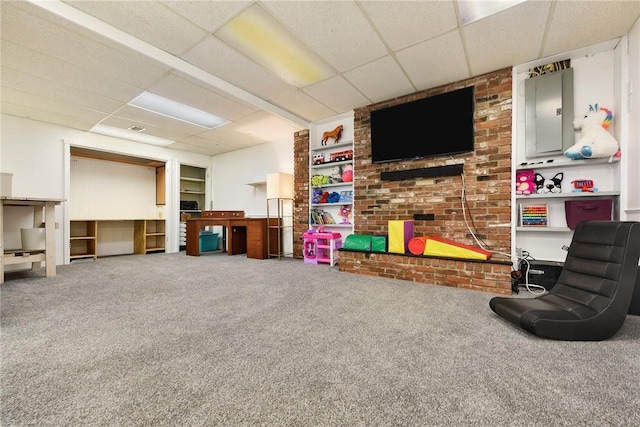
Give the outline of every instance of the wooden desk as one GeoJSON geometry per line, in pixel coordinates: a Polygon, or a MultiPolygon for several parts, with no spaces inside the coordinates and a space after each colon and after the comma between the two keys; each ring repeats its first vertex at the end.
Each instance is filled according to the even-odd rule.
{"type": "Polygon", "coordinates": [[[47,277],[56,276],[55,230],[55,206],[63,202],[63,199],[51,199],[31,198],[9,197],[2,196],[0,199],[0,252],[1,256],[0,263],[0,284],[4,282],[4,266],[13,264],[32,263],[32,268],[38,267],[43,260],[45,263],[45,272],[47,277]],[[45,250],[37,252],[21,252],[11,251],[5,253],[4,244],[4,228],[3,219],[5,206],[33,206],[34,210],[34,227],[39,227],[44,220],[45,227],[45,250]],[[43,218],[43,208],[44,210],[44,219],[43,218]]]}
{"type": "Polygon", "coordinates": [[[186,255],[199,256],[199,234],[203,227],[208,226],[220,226],[225,227],[227,242],[223,242],[223,250],[227,249],[228,255],[234,255],[242,253],[246,253],[248,258],[261,259],[267,259],[267,218],[248,218],[192,218],[186,220],[186,255]]]}

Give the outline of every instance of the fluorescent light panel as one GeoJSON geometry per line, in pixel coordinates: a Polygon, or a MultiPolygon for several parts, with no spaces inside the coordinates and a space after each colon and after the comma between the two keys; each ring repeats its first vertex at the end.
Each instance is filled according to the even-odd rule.
{"type": "Polygon", "coordinates": [[[526,0],[494,0],[490,1],[470,0],[457,1],[462,25],[468,24],[486,17],[497,13],[516,5],[525,1],[526,0]]]}
{"type": "Polygon", "coordinates": [[[298,87],[304,87],[323,80],[333,75],[333,70],[322,59],[317,56],[278,22],[257,3],[249,8],[228,23],[214,34],[229,45],[261,64],[288,82],[298,87]]]}
{"type": "Polygon", "coordinates": [[[90,131],[90,132],[129,140],[159,146],[166,146],[175,142],[175,141],[149,135],[115,127],[100,124],[96,124],[90,131]]]}
{"type": "Polygon", "coordinates": [[[229,121],[214,115],[198,109],[145,91],[128,103],[130,105],[148,111],[192,124],[206,128],[211,129],[227,124],[229,121]]]}

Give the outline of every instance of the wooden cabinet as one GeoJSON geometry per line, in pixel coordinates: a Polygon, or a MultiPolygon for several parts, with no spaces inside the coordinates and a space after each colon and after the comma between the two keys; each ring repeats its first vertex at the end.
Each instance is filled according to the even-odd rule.
{"type": "Polygon", "coordinates": [[[156,205],[166,205],[166,170],[165,166],[161,166],[156,168],[156,205]]]}
{"type": "Polygon", "coordinates": [[[90,258],[97,259],[97,237],[98,235],[97,220],[74,220],[70,222],[70,260],[85,258],[90,258]]]}
{"type": "Polygon", "coordinates": [[[150,252],[165,251],[165,220],[135,220],[134,225],[134,252],[137,254],[145,254],[150,252]]]}

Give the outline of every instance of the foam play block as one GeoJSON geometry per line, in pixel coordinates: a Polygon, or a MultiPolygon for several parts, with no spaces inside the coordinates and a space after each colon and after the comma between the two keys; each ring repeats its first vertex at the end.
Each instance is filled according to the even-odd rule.
{"type": "Polygon", "coordinates": [[[486,260],[491,257],[492,252],[476,247],[436,237],[430,237],[426,239],[425,247],[423,255],[468,259],[486,260]]]}
{"type": "Polygon", "coordinates": [[[359,251],[371,251],[372,235],[366,235],[352,234],[347,236],[343,246],[343,250],[344,249],[359,251]]]}
{"type": "Polygon", "coordinates": [[[408,247],[410,252],[415,255],[423,255],[424,253],[427,237],[423,236],[418,236],[420,237],[413,237],[409,242],[408,247]]]}
{"type": "Polygon", "coordinates": [[[371,251],[374,252],[386,252],[387,250],[387,237],[385,236],[372,236],[371,245],[371,251]]]}
{"type": "Polygon", "coordinates": [[[413,234],[414,222],[409,220],[389,220],[388,225],[389,247],[388,252],[393,253],[398,253],[403,254],[407,253],[409,241],[413,238],[413,234]]]}

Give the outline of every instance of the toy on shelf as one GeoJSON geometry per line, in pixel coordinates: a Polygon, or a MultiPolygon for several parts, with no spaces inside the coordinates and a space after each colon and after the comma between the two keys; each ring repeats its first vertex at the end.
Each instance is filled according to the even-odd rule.
{"type": "Polygon", "coordinates": [[[553,178],[549,179],[544,178],[541,174],[535,172],[535,176],[536,192],[537,194],[560,193],[562,192],[561,185],[563,178],[563,173],[561,172],[556,174],[553,178]]]}
{"type": "Polygon", "coordinates": [[[521,195],[529,195],[535,193],[536,188],[535,179],[535,175],[534,170],[528,169],[526,170],[521,170],[516,172],[516,194],[521,195]]]}
{"type": "Polygon", "coordinates": [[[578,180],[571,181],[574,187],[573,192],[597,192],[598,188],[594,187],[594,183],[593,180],[589,180],[582,179],[578,180]]]}
{"type": "Polygon", "coordinates": [[[575,119],[573,123],[575,129],[582,131],[581,138],[564,152],[565,156],[573,160],[613,157],[618,153],[619,145],[617,141],[608,131],[612,118],[612,112],[604,107],[600,107],[597,104],[589,106],[589,110],[585,116],[575,119]]]}
{"type": "Polygon", "coordinates": [[[334,143],[338,143],[339,140],[341,136],[341,134],[343,130],[343,125],[338,125],[334,130],[330,131],[325,131],[323,134],[322,140],[321,141],[321,145],[325,146],[328,140],[329,139],[333,139],[334,143]]]}
{"type": "Polygon", "coordinates": [[[345,165],[343,169],[342,176],[342,181],[345,182],[352,182],[353,180],[353,166],[351,165],[345,165]]]}
{"type": "Polygon", "coordinates": [[[351,206],[347,205],[343,205],[340,209],[340,215],[342,218],[342,222],[341,220],[340,224],[350,224],[349,219],[351,215],[351,206]]]}

